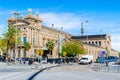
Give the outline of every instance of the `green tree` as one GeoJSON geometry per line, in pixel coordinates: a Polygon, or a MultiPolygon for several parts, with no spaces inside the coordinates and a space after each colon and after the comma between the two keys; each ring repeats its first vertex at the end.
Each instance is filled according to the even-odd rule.
{"type": "Polygon", "coordinates": [[[46,44],[46,46],[49,51],[49,54],[51,50],[51,53],[54,47],[54,45],[53,41],[49,40],[46,44]]]}
{"type": "MultiPolygon", "coordinates": [[[[1,48],[4,52],[6,48],[6,58],[7,60],[9,56],[7,55],[9,55],[8,51],[12,52],[10,51],[13,49],[15,49],[16,37],[17,39],[16,33],[16,29],[14,27],[10,26],[8,26],[8,31],[4,34],[2,39],[1,40],[1,44],[2,44],[1,48]]],[[[17,44],[21,43],[19,42],[21,41],[17,40],[17,44]]],[[[17,33],[21,32],[17,30],[17,33]]]]}
{"type": "Polygon", "coordinates": [[[27,50],[28,51],[31,47],[30,43],[26,42],[26,44],[24,46],[25,50],[27,50]]]}
{"type": "Polygon", "coordinates": [[[10,50],[10,52],[12,48],[15,48],[15,44],[16,34],[15,36],[16,30],[14,29],[15,28],[10,26],[9,25],[8,30],[4,35],[4,38],[3,38],[6,44],[6,58],[7,60],[9,56],[7,55],[9,55],[8,51],[10,50]]]}
{"type": "Polygon", "coordinates": [[[54,46],[54,45],[53,41],[49,40],[46,44],[47,49],[51,51],[53,50],[54,46]]]}
{"type": "Polygon", "coordinates": [[[84,48],[83,47],[82,43],[81,43],[77,41],[68,41],[70,42],[66,42],[62,47],[62,52],[61,56],[63,56],[63,52],[66,52],[66,56],[69,57],[73,57],[79,54],[84,54],[85,52],[84,48]]]}
{"type": "Polygon", "coordinates": [[[6,53],[6,50],[7,46],[6,48],[7,43],[6,43],[5,39],[1,38],[0,41],[0,49],[4,52],[2,53],[6,53]]]}

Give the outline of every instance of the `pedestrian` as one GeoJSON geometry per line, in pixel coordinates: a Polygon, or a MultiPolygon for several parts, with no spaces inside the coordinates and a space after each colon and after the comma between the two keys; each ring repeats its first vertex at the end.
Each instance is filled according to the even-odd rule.
{"type": "Polygon", "coordinates": [[[24,58],[23,61],[24,65],[26,62],[26,60],[24,58]]]}
{"type": "Polygon", "coordinates": [[[19,60],[21,65],[21,58],[19,60]]]}
{"type": "Polygon", "coordinates": [[[106,65],[107,67],[109,62],[108,61],[108,60],[105,61],[106,65]]]}

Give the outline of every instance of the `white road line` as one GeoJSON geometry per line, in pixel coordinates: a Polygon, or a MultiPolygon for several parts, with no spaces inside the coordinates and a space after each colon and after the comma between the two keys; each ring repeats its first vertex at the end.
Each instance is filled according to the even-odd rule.
{"type": "Polygon", "coordinates": [[[5,80],[16,80],[22,78],[20,77],[24,78],[29,78],[29,76],[31,76],[33,72],[25,72],[27,73],[22,73],[19,75],[14,75],[14,77],[11,77],[5,80]],[[26,76],[27,77],[25,77],[25,76],[26,76]]]}

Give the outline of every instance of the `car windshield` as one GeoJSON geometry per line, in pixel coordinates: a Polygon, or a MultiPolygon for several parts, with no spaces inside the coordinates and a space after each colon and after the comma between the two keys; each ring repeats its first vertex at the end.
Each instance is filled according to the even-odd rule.
{"type": "Polygon", "coordinates": [[[42,58],[42,60],[47,60],[44,58],[42,58]]]}
{"type": "Polygon", "coordinates": [[[81,58],[81,60],[88,60],[88,58],[81,58]]]}

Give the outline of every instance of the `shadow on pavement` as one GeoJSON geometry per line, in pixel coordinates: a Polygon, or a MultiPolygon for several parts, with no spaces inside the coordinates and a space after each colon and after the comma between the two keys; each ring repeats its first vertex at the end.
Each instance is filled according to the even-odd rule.
{"type": "Polygon", "coordinates": [[[35,77],[36,76],[40,73],[47,69],[51,69],[50,68],[61,66],[59,65],[55,65],[57,66],[53,66],[46,68],[44,68],[40,70],[34,74],[29,78],[26,80],[33,80],[35,77]]]}

